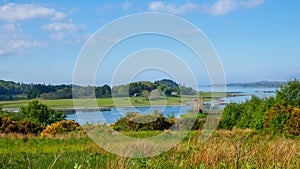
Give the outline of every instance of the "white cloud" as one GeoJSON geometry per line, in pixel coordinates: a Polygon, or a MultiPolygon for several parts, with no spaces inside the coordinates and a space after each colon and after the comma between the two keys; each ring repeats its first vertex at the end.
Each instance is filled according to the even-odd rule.
{"type": "Polygon", "coordinates": [[[212,8],[209,8],[208,12],[215,16],[222,15],[224,15],[232,12],[236,10],[243,9],[248,9],[256,7],[263,4],[266,1],[264,0],[218,0],[210,7],[212,8]]]}
{"type": "Polygon", "coordinates": [[[160,1],[153,1],[155,2],[151,2],[149,6],[149,9],[155,11],[164,10],[165,9],[165,5],[164,2],[160,1]]]}
{"type": "Polygon", "coordinates": [[[251,8],[262,5],[265,1],[266,0],[249,0],[247,1],[243,1],[239,2],[240,6],[244,8],[251,8]]]}
{"type": "Polygon", "coordinates": [[[53,22],[55,23],[50,23],[46,25],[43,25],[42,28],[43,30],[52,31],[60,32],[61,31],[76,32],[79,28],[78,26],[74,24],[69,22],[70,23],[66,22],[53,22]]]}
{"type": "Polygon", "coordinates": [[[186,3],[179,5],[177,5],[173,3],[166,3],[162,1],[152,1],[149,5],[148,7],[150,11],[165,12],[170,13],[176,15],[183,15],[189,12],[199,11],[197,12],[202,13],[210,14],[214,16],[218,16],[228,14],[234,11],[241,9],[249,9],[261,5],[266,1],[264,0],[217,0],[211,5],[206,4],[186,3]]]}
{"type": "Polygon", "coordinates": [[[20,26],[13,24],[5,24],[0,27],[0,55],[7,55],[13,53],[18,54],[22,54],[28,51],[27,50],[27,49],[37,47],[42,47],[43,45],[43,43],[41,43],[32,39],[30,35],[25,36],[20,26]]]}
{"type": "Polygon", "coordinates": [[[78,33],[77,32],[82,30],[86,27],[83,25],[77,25],[71,22],[54,22],[42,26],[41,29],[44,30],[52,32],[52,33],[50,36],[51,39],[57,40],[61,40],[68,36],[78,36],[74,34],[78,33]]]}
{"type": "Polygon", "coordinates": [[[154,1],[150,3],[149,8],[152,11],[165,12],[170,13],[176,15],[184,15],[184,14],[197,8],[198,7],[197,5],[192,3],[188,3],[177,6],[173,3],[165,3],[161,1],[154,1]]]}
{"type": "Polygon", "coordinates": [[[22,20],[26,20],[30,19],[48,17],[55,19],[53,20],[64,19],[66,15],[64,13],[57,11],[54,9],[53,8],[49,8],[33,4],[22,4],[8,3],[0,7],[0,20],[4,21],[5,22],[13,22],[22,20]]]}
{"type": "Polygon", "coordinates": [[[236,0],[219,0],[213,4],[211,8],[211,13],[214,15],[222,15],[227,14],[237,9],[238,8],[238,4],[236,0]]]}
{"type": "Polygon", "coordinates": [[[66,14],[65,14],[61,12],[55,12],[54,16],[52,18],[52,20],[58,21],[56,20],[62,20],[66,18],[66,14]]]}

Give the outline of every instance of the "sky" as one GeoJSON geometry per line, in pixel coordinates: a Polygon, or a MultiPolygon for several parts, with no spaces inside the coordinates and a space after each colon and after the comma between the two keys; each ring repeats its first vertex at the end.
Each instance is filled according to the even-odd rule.
{"type": "MultiPolygon", "coordinates": [[[[69,1],[61,1],[27,0],[13,1],[1,0],[0,5],[0,79],[26,83],[63,84],[72,84],[74,70],[81,51],[88,40],[100,29],[121,17],[134,14],[148,12],[158,12],[170,14],[182,18],[191,23],[204,33],[214,47],[222,64],[227,83],[242,82],[249,82],[265,80],[274,81],[286,81],[293,78],[300,78],[300,1],[292,0],[210,0],[196,1],[190,0],[184,1],[118,1],[81,1],[77,0],[69,1]]],[[[200,84],[208,84],[210,76],[202,63],[192,57],[193,53],[175,40],[163,36],[146,34],[139,36],[131,37],[114,46],[98,67],[95,81],[97,85],[111,84],[113,74],[117,66],[127,57],[142,49],[157,48],[168,51],[174,54],[186,63],[200,84]]],[[[155,70],[145,70],[136,73],[132,80],[154,80],[174,77],[166,72],[155,70]]],[[[145,55],[145,62],[151,61],[151,56],[145,55]]],[[[129,65],[141,64],[137,58],[136,63],[132,61],[129,65]]],[[[184,79],[185,74],[177,74],[184,79]]],[[[143,24],[144,20],[136,24],[143,24]]],[[[186,83],[182,79],[179,83],[186,83]]],[[[107,41],[111,40],[108,36],[107,41]]]]}

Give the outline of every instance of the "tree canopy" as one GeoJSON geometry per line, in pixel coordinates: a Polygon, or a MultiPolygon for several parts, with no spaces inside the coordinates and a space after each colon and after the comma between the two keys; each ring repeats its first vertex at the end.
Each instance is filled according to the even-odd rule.
{"type": "Polygon", "coordinates": [[[53,109],[48,108],[47,105],[41,103],[37,100],[32,100],[34,101],[29,102],[27,106],[22,106],[20,109],[20,113],[30,120],[39,124],[50,125],[53,123],[63,120],[67,117],[66,116],[63,111],[56,111],[53,109]]]}

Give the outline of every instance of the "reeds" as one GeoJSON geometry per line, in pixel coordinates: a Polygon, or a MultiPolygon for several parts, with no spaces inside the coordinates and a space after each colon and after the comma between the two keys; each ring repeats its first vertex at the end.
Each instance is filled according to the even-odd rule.
{"type": "MultiPolygon", "coordinates": [[[[92,168],[288,168],[295,169],[300,168],[300,138],[275,137],[250,130],[238,130],[236,129],[232,131],[220,130],[215,132],[209,139],[202,143],[200,141],[201,131],[194,131],[190,132],[183,142],[157,156],[141,158],[130,158],[118,156],[106,151],[99,147],[85,135],[83,133],[55,136],[55,138],[41,138],[33,136],[9,135],[1,135],[0,142],[0,168],[28,168],[29,164],[31,168],[72,168],[81,166],[81,169],[92,168]]],[[[142,135],[152,135],[144,131],[140,133],[128,134],[132,136],[142,135]]],[[[168,131],[168,134],[177,134],[173,133],[168,131]]],[[[136,145],[137,148],[143,145],[136,145]]],[[[137,137],[144,138],[142,136],[137,137]]]]}

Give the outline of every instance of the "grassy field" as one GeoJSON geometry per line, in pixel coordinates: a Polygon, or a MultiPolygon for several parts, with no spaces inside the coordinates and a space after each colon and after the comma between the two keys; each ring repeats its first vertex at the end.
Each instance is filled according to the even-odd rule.
{"type": "MultiPolygon", "coordinates": [[[[36,169],[43,168],[73,168],[77,169],[108,168],[202,168],[255,168],[288,168],[295,169],[300,168],[300,138],[294,138],[272,137],[268,135],[258,134],[254,131],[244,130],[236,130],[234,131],[217,131],[204,143],[199,143],[199,131],[193,131],[179,144],[170,150],[152,158],[127,158],[118,156],[105,151],[100,148],[85,135],[83,133],[79,134],[60,135],[53,138],[44,138],[20,135],[2,135],[0,138],[0,168],[32,168],[36,169]]],[[[146,132],[128,132],[123,134],[133,137],[147,137],[158,134],[161,131],[148,131],[146,132]]]]}
{"type": "MultiPolygon", "coordinates": [[[[131,106],[129,105],[138,106],[146,106],[151,104],[154,105],[162,105],[162,103],[166,103],[168,105],[180,105],[181,103],[185,104],[189,102],[191,102],[192,98],[184,97],[186,98],[173,97],[169,97],[166,99],[159,99],[151,101],[151,103],[147,100],[141,97],[137,97],[125,98],[121,97],[119,98],[114,98],[114,100],[111,98],[97,98],[96,101],[98,106],[101,107],[114,107],[115,105],[114,101],[115,102],[120,106],[131,106]]],[[[45,104],[51,108],[61,109],[68,108],[74,108],[74,106],[73,99],[59,99],[55,100],[38,100],[42,103],[45,104]]],[[[18,108],[23,105],[25,105],[31,100],[19,100],[17,101],[1,101],[0,104],[1,105],[5,108],[18,108]]],[[[88,99],[75,99],[76,103],[76,107],[85,108],[95,108],[95,106],[93,102],[94,99],[90,99],[86,98],[88,99]]]]}
{"type": "MultiPolygon", "coordinates": [[[[112,99],[113,98],[97,98],[96,101],[99,107],[114,107],[116,102],[118,106],[131,106],[129,105],[137,106],[160,105],[176,105],[187,104],[191,103],[193,97],[189,96],[184,96],[182,97],[169,97],[158,99],[151,100],[150,102],[144,98],[142,97],[129,97],[131,98],[124,97],[120,97],[112,99]]],[[[44,104],[45,104],[51,108],[62,109],[74,108],[74,106],[73,99],[57,99],[55,100],[39,100],[44,104]]],[[[16,101],[0,101],[0,105],[2,105],[4,109],[5,108],[12,108],[17,109],[21,106],[26,104],[31,100],[18,100],[16,101]]],[[[76,107],[85,108],[95,108],[95,106],[92,101],[94,99],[76,99],[76,107]]],[[[212,98],[212,93],[208,92],[200,92],[199,96],[204,98],[205,102],[214,99],[219,99],[220,97],[224,97],[225,93],[214,93],[212,98]]]]}

